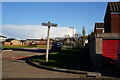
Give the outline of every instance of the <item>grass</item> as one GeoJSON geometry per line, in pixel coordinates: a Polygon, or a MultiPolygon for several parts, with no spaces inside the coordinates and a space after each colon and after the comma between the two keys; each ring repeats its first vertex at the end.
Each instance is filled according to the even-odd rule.
{"type": "Polygon", "coordinates": [[[88,64],[90,64],[89,55],[89,49],[82,47],[78,47],[69,49],[65,50],[61,50],[63,51],[49,53],[49,61],[46,63],[44,59],[45,59],[45,55],[33,57],[32,60],[34,62],[42,62],[42,65],[50,67],[55,67],[62,68],[73,69],[78,70],[82,69],[83,70],[87,69],[90,65],[88,64]]]}

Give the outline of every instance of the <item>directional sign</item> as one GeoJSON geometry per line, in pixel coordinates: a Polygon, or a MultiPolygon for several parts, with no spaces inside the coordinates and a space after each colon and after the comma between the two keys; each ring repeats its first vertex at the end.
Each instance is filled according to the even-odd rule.
{"type": "Polygon", "coordinates": [[[46,57],[45,61],[48,62],[48,58],[49,48],[49,39],[50,31],[50,27],[57,27],[57,24],[50,23],[50,21],[47,23],[42,23],[42,26],[48,26],[48,27],[47,40],[46,53],[46,57]]]}
{"type": "Polygon", "coordinates": [[[57,27],[57,24],[51,24],[52,27],[57,27]]]}
{"type": "Polygon", "coordinates": [[[49,22],[47,23],[42,23],[42,26],[48,26],[57,27],[57,24],[54,24],[49,22]]]}
{"type": "Polygon", "coordinates": [[[42,23],[42,26],[49,26],[48,23],[42,23]]]}

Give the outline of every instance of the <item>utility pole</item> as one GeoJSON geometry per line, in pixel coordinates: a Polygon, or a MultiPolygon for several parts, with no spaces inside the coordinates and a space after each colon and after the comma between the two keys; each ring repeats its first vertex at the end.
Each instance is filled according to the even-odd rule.
{"type": "Polygon", "coordinates": [[[50,38],[49,40],[50,32],[50,27],[52,26],[53,27],[57,27],[57,24],[50,23],[50,21],[47,22],[49,23],[42,23],[42,26],[48,26],[47,39],[47,41],[46,52],[46,56],[45,61],[48,62],[48,58],[49,50],[49,42],[50,38]]]}

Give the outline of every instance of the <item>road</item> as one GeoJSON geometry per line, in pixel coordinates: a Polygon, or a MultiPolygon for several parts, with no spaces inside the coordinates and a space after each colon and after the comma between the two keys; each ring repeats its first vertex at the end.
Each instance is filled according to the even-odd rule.
{"type": "MultiPolygon", "coordinates": [[[[32,56],[39,55],[44,55],[45,53],[45,49],[38,49],[34,48],[30,49],[31,48],[25,48],[27,49],[22,49],[14,50],[2,51],[2,53],[0,55],[2,55],[2,58],[0,58],[0,63],[2,64],[2,78],[85,78],[83,79],[87,78],[87,80],[88,80],[88,79],[88,78],[81,74],[74,74],[62,72],[59,72],[47,70],[35,67],[30,65],[23,60],[17,60],[19,59],[32,56]]],[[[102,75],[102,78],[99,80],[103,79],[105,80],[105,78],[110,78],[106,76],[103,77],[102,75]]],[[[112,76],[110,77],[114,77],[116,76],[112,76]]],[[[90,78],[89,80],[91,79],[92,80],[92,78],[90,78]]],[[[0,67],[1,68],[1,65],[0,66],[0,67]]],[[[0,74],[1,76],[1,74],[0,72],[0,74]]],[[[1,69],[0,71],[1,72],[1,69]]]]}
{"type": "Polygon", "coordinates": [[[45,53],[36,52],[32,51],[27,51],[29,50],[24,51],[18,50],[20,51],[3,51],[2,54],[2,78],[80,78],[80,75],[78,74],[72,74],[61,72],[50,71],[48,70],[38,68],[31,66],[23,61],[21,60],[15,60],[17,59],[22,57],[22,56],[24,57],[36,55],[41,55],[45,53]]]}

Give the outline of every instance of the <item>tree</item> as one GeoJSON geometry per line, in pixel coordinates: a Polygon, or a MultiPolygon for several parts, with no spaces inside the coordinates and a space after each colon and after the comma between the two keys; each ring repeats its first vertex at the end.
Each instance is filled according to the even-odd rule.
{"type": "Polygon", "coordinates": [[[82,31],[83,36],[86,36],[86,31],[84,27],[84,25],[82,31]]]}

